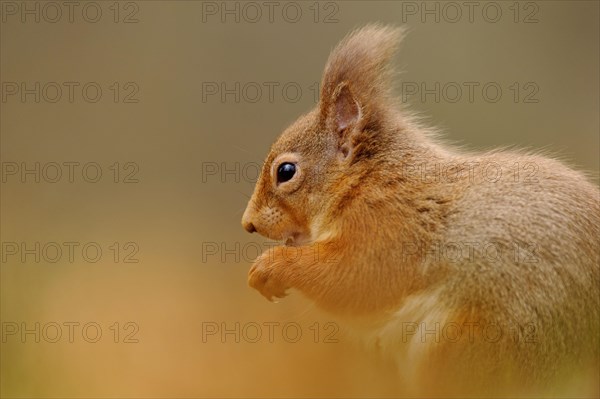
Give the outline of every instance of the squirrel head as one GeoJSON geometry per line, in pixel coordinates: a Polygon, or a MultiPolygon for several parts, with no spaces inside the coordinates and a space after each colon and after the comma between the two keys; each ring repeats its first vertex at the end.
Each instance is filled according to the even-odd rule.
{"type": "Polygon", "coordinates": [[[287,245],[299,245],[316,240],[324,231],[321,226],[338,207],[337,201],[360,174],[369,168],[368,163],[385,156],[386,147],[390,146],[390,138],[385,135],[390,106],[390,70],[387,65],[403,33],[403,29],[369,25],[348,35],[332,52],[326,65],[321,84],[320,99],[315,109],[300,118],[284,131],[272,146],[263,166],[253,194],[242,218],[242,225],[248,232],[255,232],[275,240],[287,240],[287,245]]]}

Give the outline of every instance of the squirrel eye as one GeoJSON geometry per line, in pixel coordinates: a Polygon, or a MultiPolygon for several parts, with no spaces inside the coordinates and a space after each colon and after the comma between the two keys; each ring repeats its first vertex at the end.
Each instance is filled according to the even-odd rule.
{"type": "Polygon", "coordinates": [[[296,171],[296,166],[292,163],[286,162],[279,165],[279,166],[277,170],[277,181],[278,183],[282,183],[290,180],[294,175],[296,171]]]}

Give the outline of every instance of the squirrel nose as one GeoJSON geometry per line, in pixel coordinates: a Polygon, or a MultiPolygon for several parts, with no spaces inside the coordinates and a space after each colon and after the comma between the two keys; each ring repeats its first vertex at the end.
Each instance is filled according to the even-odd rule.
{"type": "Polygon", "coordinates": [[[254,225],[250,222],[245,222],[243,225],[244,229],[250,233],[252,233],[256,231],[256,229],[254,225]]]}
{"type": "Polygon", "coordinates": [[[249,205],[244,212],[241,222],[242,225],[245,230],[250,233],[256,232],[256,228],[252,222],[253,216],[254,211],[252,207],[249,205]]]}

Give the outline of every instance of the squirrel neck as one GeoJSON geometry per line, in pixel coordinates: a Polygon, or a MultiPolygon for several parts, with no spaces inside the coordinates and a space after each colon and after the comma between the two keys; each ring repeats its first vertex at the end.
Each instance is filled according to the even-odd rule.
{"type": "MultiPolygon", "coordinates": [[[[355,310],[365,314],[393,309],[409,296],[431,287],[445,274],[436,269],[440,265],[426,265],[422,254],[443,237],[444,222],[452,203],[446,183],[430,175],[453,159],[453,155],[439,147],[426,131],[412,125],[399,123],[380,131],[364,133],[375,135],[372,146],[370,141],[361,141],[350,164],[327,190],[329,201],[315,228],[315,236],[335,236],[341,243],[350,264],[361,263],[356,267],[367,276],[364,281],[378,280],[380,288],[372,301],[357,303],[355,310]],[[401,250],[394,252],[395,259],[388,259],[391,247],[405,249],[406,254],[401,250]]],[[[355,285],[360,286],[363,282],[356,280],[355,285]]]]}

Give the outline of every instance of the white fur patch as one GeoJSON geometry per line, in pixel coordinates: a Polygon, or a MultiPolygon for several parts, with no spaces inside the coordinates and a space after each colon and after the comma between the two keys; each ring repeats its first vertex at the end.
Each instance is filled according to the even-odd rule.
{"type": "Polygon", "coordinates": [[[442,304],[440,300],[440,290],[438,289],[408,297],[400,308],[392,314],[389,320],[376,329],[364,331],[361,335],[363,341],[369,348],[378,352],[385,357],[392,359],[397,366],[399,372],[405,381],[415,381],[418,372],[433,346],[444,340],[443,329],[449,317],[450,312],[442,304]]]}

